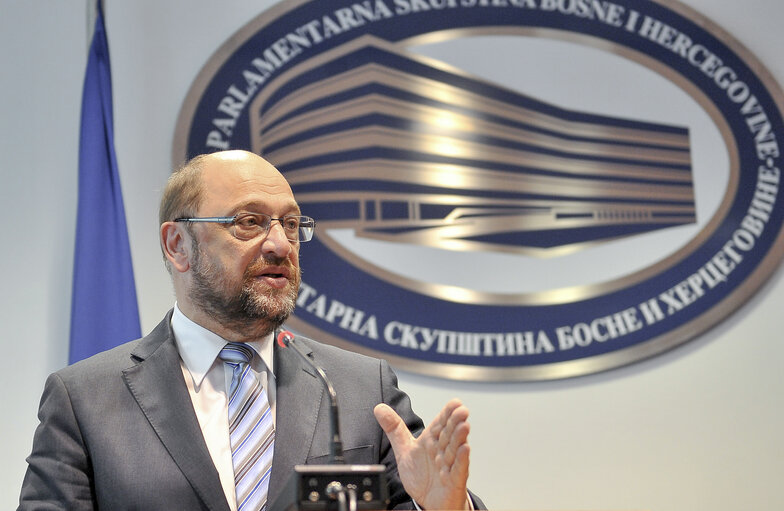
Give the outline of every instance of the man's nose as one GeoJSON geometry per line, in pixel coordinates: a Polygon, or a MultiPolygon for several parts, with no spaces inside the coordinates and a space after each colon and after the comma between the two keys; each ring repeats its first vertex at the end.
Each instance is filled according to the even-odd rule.
{"type": "Polygon", "coordinates": [[[282,225],[278,219],[272,219],[270,225],[269,230],[265,239],[262,245],[262,251],[265,253],[273,253],[281,257],[286,257],[292,249],[292,242],[288,240],[282,225]]]}

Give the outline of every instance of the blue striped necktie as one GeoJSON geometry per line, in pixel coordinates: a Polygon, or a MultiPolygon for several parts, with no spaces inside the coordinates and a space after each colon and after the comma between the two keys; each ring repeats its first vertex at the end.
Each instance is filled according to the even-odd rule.
{"type": "Polygon", "coordinates": [[[250,365],[254,352],[252,348],[242,343],[228,343],[221,351],[219,356],[233,371],[231,386],[229,392],[228,417],[238,511],[258,511],[266,509],[269,480],[272,461],[274,441],[274,424],[267,394],[250,365]]]}

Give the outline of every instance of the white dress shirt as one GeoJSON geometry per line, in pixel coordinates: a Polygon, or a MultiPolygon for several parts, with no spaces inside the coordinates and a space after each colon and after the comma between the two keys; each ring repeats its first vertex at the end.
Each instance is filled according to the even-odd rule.
{"type": "MultiPolygon", "coordinates": [[[[228,422],[228,392],[233,374],[217,356],[226,343],[224,339],[187,318],[175,304],[171,322],[181,360],[181,368],[209,453],[218,472],[225,495],[232,511],[237,510],[234,478],[228,422]]],[[[273,369],[273,332],[264,338],[246,343],[261,357],[254,356],[251,366],[258,376],[268,394],[274,423],[276,410],[275,395],[275,381],[273,369]]]]}

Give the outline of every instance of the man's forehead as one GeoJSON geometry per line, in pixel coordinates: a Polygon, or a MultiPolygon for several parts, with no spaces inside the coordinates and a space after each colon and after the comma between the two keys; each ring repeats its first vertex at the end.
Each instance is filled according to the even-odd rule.
{"type": "Polygon", "coordinates": [[[205,178],[216,179],[221,179],[225,181],[254,179],[286,181],[274,166],[259,156],[248,152],[230,151],[222,153],[215,153],[208,156],[203,166],[203,174],[205,178]]]}
{"type": "Polygon", "coordinates": [[[203,168],[202,176],[205,195],[205,203],[216,202],[223,203],[230,202],[238,205],[249,204],[263,205],[270,201],[287,202],[296,205],[290,186],[283,176],[270,164],[259,157],[248,157],[230,158],[218,156],[209,160],[203,168]]]}

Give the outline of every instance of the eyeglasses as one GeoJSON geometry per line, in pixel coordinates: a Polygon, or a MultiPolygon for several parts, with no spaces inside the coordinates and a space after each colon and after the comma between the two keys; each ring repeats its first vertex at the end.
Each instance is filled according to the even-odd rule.
{"type": "Polygon", "coordinates": [[[315,228],[315,220],[309,216],[291,215],[286,215],[280,218],[274,218],[268,215],[259,213],[243,213],[230,217],[176,218],[174,222],[196,222],[229,224],[229,230],[234,237],[240,240],[250,240],[260,236],[268,235],[273,220],[279,221],[288,240],[294,242],[306,242],[312,239],[315,228]]]}

